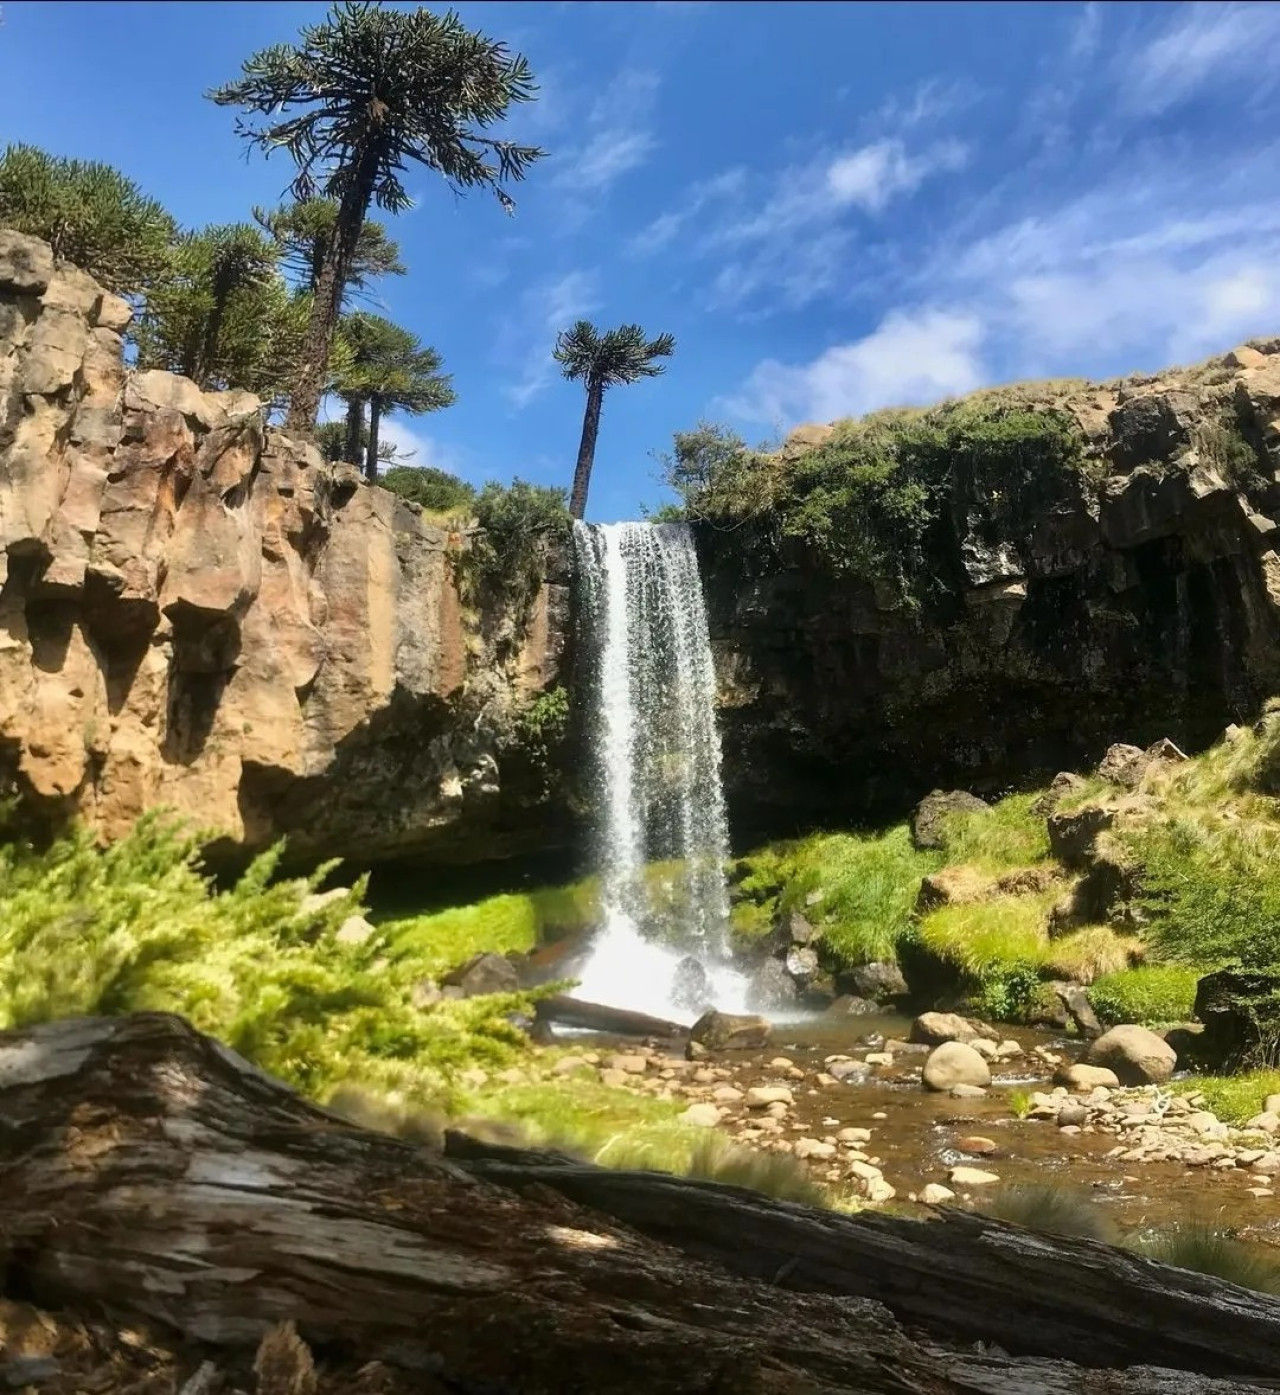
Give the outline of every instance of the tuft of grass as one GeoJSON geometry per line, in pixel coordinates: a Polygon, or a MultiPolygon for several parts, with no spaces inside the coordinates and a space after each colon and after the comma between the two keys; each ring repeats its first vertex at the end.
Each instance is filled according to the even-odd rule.
{"type": "Polygon", "coordinates": [[[1202,971],[1175,964],[1150,964],[1100,975],[1089,988],[1089,1000],[1103,1024],[1134,1023],[1145,1025],[1158,1025],[1185,1022],[1191,1020],[1197,984],[1202,971]]]}
{"type": "Polygon", "coordinates": [[[1214,1276],[1243,1287],[1270,1294],[1280,1293],[1280,1268],[1262,1247],[1241,1241],[1233,1232],[1198,1223],[1186,1223],[1149,1231],[1130,1240],[1130,1247],[1146,1257],[1180,1268],[1214,1276]]]}
{"type": "Polygon", "coordinates": [[[1142,954],[1141,942],[1135,938],[1118,935],[1110,926],[1085,926],[1051,945],[1044,961],[1047,971],[1054,976],[1087,985],[1105,976],[1114,976],[1130,968],[1142,954]]]}
{"type": "Polygon", "coordinates": [[[920,852],[913,848],[905,823],[878,834],[818,834],[794,842],[770,845],[740,860],[739,892],[759,908],[755,913],[740,911],[736,914],[755,927],[777,911],[799,910],[821,927],[824,950],[834,968],[894,958],[897,945],[911,926],[915,900],[921,878],[941,865],[938,855],[920,852]],[[808,904],[815,892],[821,899],[808,904]]]}
{"type": "Polygon", "coordinates": [[[706,1133],[694,1144],[683,1175],[750,1189],[773,1198],[823,1208],[831,1204],[830,1193],[810,1176],[802,1163],[790,1154],[775,1151],[764,1152],[729,1143],[722,1136],[706,1133]]]}
{"type": "Polygon", "coordinates": [[[1033,1107],[1032,1095],[1027,1089],[1015,1088],[1009,1092],[1008,1101],[1011,1112],[1016,1119],[1023,1120],[1028,1118],[1033,1107]]]}
{"type": "Polygon", "coordinates": [[[1007,796],[987,811],[952,815],[947,821],[946,838],[948,862],[965,864],[995,874],[1032,866],[1048,860],[1050,852],[1045,818],[1031,810],[1041,791],[1007,796]]]}
{"type": "Polygon", "coordinates": [[[1046,920],[1057,893],[1052,890],[1029,896],[999,896],[988,901],[945,905],[923,916],[919,929],[919,942],[936,957],[955,967],[967,978],[979,982],[991,975],[1019,965],[1038,971],[1050,947],[1046,920]]]}
{"type": "Polygon", "coordinates": [[[978,1207],[984,1215],[1050,1234],[1083,1238],[1115,1244],[1116,1230],[1111,1220],[1087,1193],[1077,1188],[1051,1183],[1024,1182],[1002,1184],[983,1197],[978,1207]]]}
{"type": "Polygon", "coordinates": [[[1243,1124],[1262,1111],[1267,1095],[1280,1094],[1280,1070],[1248,1072],[1230,1076],[1200,1075],[1182,1082],[1176,1082],[1173,1087],[1185,1093],[1203,1094],[1205,1107],[1225,1122],[1238,1125],[1243,1124]]]}

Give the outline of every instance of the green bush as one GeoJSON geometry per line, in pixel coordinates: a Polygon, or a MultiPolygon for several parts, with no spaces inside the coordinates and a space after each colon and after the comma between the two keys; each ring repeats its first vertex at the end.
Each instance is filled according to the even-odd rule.
{"type": "Polygon", "coordinates": [[[958,583],[958,558],[939,540],[954,508],[964,509],[970,534],[992,545],[1027,532],[1038,515],[1078,493],[1084,458],[1078,424],[1064,413],[1037,410],[990,395],[926,410],[892,410],[837,424],[830,438],[815,449],[788,458],[749,451],[738,437],[708,425],[676,438],[675,457],[668,461],[667,476],[691,515],[724,526],[751,520],[773,533],[802,540],[834,571],[854,574],[911,607],[939,597],[958,583]]]}
{"type": "Polygon", "coordinates": [[[497,1064],[514,1060],[525,1040],[505,1016],[529,1005],[526,996],[498,995],[418,1010],[412,1006],[412,986],[438,962],[429,955],[403,954],[388,964],[385,932],[358,943],[342,943],[336,934],[346,919],[361,910],[362,885],[320,906],[304,906],[305,898],[333,867],[323,866],[311,878],[275,880],[280,848],[259,857],[233,887],[218,892],[200,871],[197,841],[171,821],[152,814],[104,852],[84,833],[65,838],[41,854],[15,844],[0,849],[0,1028],[12,1028],[69,1015],[114,1015],[143,1010],[177,1012],[280,1078],[321,1099],[346,1079],[430,1102],[449,1094],[457,1071],[477,1062],[497,1064]]]}
{"type": "Polygon", "coordinates": [[[1175,964],[1151,964],[1102,975],[1089,987],[1089,999],[1100,1020],[1105,1024],[1134,1023],[1147,1025],[1185,1022],[1191,1020],[1197,984],[1202,971],[1175,964]]]}
{"type": "Polygon", "coordinates": [[[529,604],[543,582],[548,548],[567,540],[572,525],[564,489],[536,485],[517,479],[507,487],[494,482],[486,484],[475,499],[474,513],[479,530],[461,561],[460,583],[472,603],[480,604],[489,596],[503,596],[519,613],[529,604]]]}
{"type": "Polygon", "coordinates": [[[469,513],[475,503],[476,493],[472,486],[449,472],[433,467],[396,466],[386,471],[377,481],[382,487],[429,512],[439,514],[469,513]]]}

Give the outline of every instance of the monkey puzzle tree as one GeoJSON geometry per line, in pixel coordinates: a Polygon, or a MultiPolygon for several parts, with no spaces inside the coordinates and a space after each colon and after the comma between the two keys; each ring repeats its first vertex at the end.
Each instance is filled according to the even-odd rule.
{"type": "MultiPolygon", "coordinates": [[[[271,210],[255,207],[252,211],[255,222],[274,239],[281,252],[281,263],[301,289],[314,294],[335,232],[339,206],[331,200],[316,198],[293,203],[271,210]]],[[[405,274],[397,243],[388,237],[385,227],[376,221],[366,220],[361,226],[347,281],[343,287],[344,302],[349,293],[367,291],[370,282],[380,276],[405,274]]]]}
{"type": "Polygon", "coordinates": [[[109,165],[53,156],[37,148],[22,144],[8,146],[0,157],[0,224],[47,241],[56,256],[72,261],[112,291],[126,296],[144,292],[167,268],[171,245],[177,234],[176,222],[160,203],[145,196],[133,182],[109,165]]]}
{"type": "Polygon", "coordinates": [[[186,375],[205,388],[242,387],[269,398],[280,394],[298,357],[304,306],[291,295],[277,269],[278,249],[259,229],[245,223],[213,226],[183,235],[173,251],[168,275],[151,291],[136,331],[139,366],[163,368],[186,375]]]}
{"type": "Polygon", "coordinates": [[[554,354],[566,378],[583,382],[586,392],[583,426],[570,501],[570,516],[580,520],[584,515],[595,452],[604,393],[610,387],[661,375],[666,366],[653,363],[654,359],[668,357],[674,352],[675,342],[672,334],[663,334],[649,341],[639,325],[627,325],[602,333],[588,321],[581,320],[557,337],[554,354]]]}
{"type": "Polygon", "coordinates": [[[291,192],[299,201],[321,196],[338,204],[335,226],[318,273],[301,368],[286,420],[291,429],[312,430],[320,401],[330,348],[368,210],[373,204],[396,214],[412,204],[401,178],[408,163],[417,162],[439,173],[457,193],[476,187],[491,189],[506,211],[515,206],[505,184],[519,180],[544,151],[480,134],[506,117],[512,105],[533,99],[537,89],[526,59],[480,33],[467,30],[453,11],[440,17],[423,8],[408,12],[347,0],[332,7],[323,23],[303,28],[296,46],[277,45],[254,54],[243,63],[241,79],[208,93],[218,105],[239,106],[251,115],[237,119],[238,132],[266,153],[283,148],[298,165],[291,192]]]}
{"type": "Polygon", "coordinates": [[[423,346],[414,334],[380,317],[362,312],[344,317],[341,333],[350,357],[338,382],[337,393],[348,405],[345,451],[352,460],[364,438],[366,478],[376,483],[379,454],[379,428],[382,415],[398,410],[415,416],[447,407],[455,401],[450,376],[441,373],[442,357],[432,348],[423,346]],[[364,405],[369,411],[367,427],[363,421],[364,405]]]}

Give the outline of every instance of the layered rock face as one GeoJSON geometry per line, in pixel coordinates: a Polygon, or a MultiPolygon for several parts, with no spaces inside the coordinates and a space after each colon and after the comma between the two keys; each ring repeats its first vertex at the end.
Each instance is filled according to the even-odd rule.
{"type": "MultiPolygon", "coordinates": [[[[1017,400],[1022,409],[1054,409],[1076,420],[1083,438],[1086,466],[1069,489],[1047,491],[1025,528],[992,541],[988,502],[958,477],[931,545],[953,581],[946,600],[914,613],[858,579],[836,573],[800,544],[786,544],[766,560],[746,559],[740,534],[707,528],[699,538],[720,682],[725,768],[735,841],[867,815],[898,816],[933,785],[958,786],[987,794],[1095,761],[1114,740],[1146,744],[1168,735],[1189,749],[1205,745],[1280,685],[1280,341],[1245,347],[1200,367],[1105,385],[1020,385],[1017,400]],[[1214,463],[1213,432],[1228,411],[1257,460],[1244,479],[1214,463]]],[[[782,455],[812,449],[830,435],[830,427],[798,428],[782,455]]]]}
{"type": "Polygon", "coordinates": [[[528,812],[547,792],[519,749],[520,713],[560,680],[567,588],[553,581],[530,604],[500,594],[466,605],[457,578],[469,540],[425,523],[419,510],[364,482],[351,467],[326,465],[311,446],[265,427],[262,406],[246,393],[205,393],[181,376],[125,370],[121,348],[130,308],[33,239],[0,230],[0,777],[32,807],[56,818],[76,813],[109,838],[150,807],[166,805],[217,834],[227,847],[259,848],[286,833],[297,856],[480,858],[556,842],[556,819],[528,812]]]}

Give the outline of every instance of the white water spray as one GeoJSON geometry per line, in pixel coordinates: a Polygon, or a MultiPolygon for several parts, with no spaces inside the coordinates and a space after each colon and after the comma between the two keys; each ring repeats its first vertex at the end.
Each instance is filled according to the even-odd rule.
{"type": "Polygon", "coordinates": [[[680,1020],[710,1005],[741,1012],[746,985],[727,963],[726,930],[729,907],[724,875],[728,844],[715,713],[715,681],[700,579],[690,530],[683,524],[576,525],[575,536],[588,650],[596,658],[593,747],[602,816],[598,854],[602,875],[602,922],[575,994],[582,999],[680,1020]]]}

